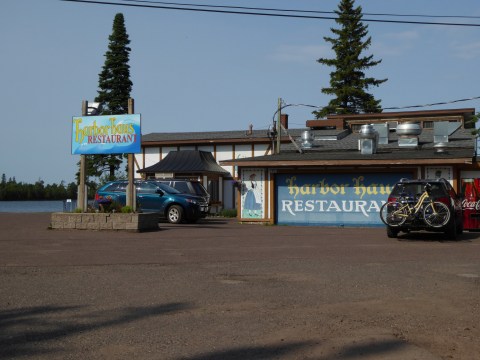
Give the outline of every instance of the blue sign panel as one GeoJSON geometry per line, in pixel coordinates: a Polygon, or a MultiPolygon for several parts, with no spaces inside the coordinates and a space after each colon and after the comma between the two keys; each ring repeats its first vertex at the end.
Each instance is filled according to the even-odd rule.
{"type": "Polygon", "coordinates": [[[411,173],[363,173],[358,174],[276,174],[277,199],[276,212],[278,224],[305,225],[345,226],[378,226],[383,225],[379,216],[380,207],[385,203],[394,184],[402,178],[413,178],[411,173]]]}
{"type": "Polygon", "coordinates": [[[95,116],[73,117],[72,126],[72,154],[109,154],[132,153],[141,153],[141,139],[140,114],[129,114],[127,115],[115,115],[95,116]]]}

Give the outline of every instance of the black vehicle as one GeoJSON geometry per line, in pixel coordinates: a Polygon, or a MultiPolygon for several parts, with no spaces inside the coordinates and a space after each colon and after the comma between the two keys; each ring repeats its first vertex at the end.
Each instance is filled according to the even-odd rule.
{"type": "MultiPolygon", "coordinates": [[[[135,187],[138,207],[143,211],[154,212],[158,212],[160,216],[167,219],[170,223],[195,222],[202,217],[208,206],[202,197],[182,193],[166,184],[147,181],[135,180],[135,187]]],[[[129,181],[113,181],[104,185],[97,191],[95,199],[98,204],[106,204],[114,202],[124,206],[126,201],[126,189],[129,181]]]]}
{"type": "Polygon", "coordinates": [[[446,234],[450,239],[456,239],[463,231],[463,217],[461,197],[457,195],[450,183],[446,180],[442,178],[440,179],[418,179],[414,180],[406,179],[401,179],[393,188],[388,198],[388,202],[382,208],[380,214],[387,227],[387,236],[391,238],[396,238],[399,232],[406,232],[423,230],[427,231],[442,232],[446,234]],[[396,209],[397,217],[391,222],[384,219],[388,217],[387,213],[392,214],[396,209]],[[432,219],[438,214],[432,214],[436,207],[441,213],[441,219],[432,219]],[[419,202],[423,200],[423,204],[419,202]]]}

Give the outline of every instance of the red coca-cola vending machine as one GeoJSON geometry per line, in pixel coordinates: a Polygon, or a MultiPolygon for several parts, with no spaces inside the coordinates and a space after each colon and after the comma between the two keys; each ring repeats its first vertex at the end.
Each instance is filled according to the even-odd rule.
{"type": "Polygon", "coordinates": [[[463,224],[465,230],[480,230],[480,179],[478,178],[475,179],[471,178],[463,178],[461,180],[463,200],[462,202],[463,212],[463,224]]]}

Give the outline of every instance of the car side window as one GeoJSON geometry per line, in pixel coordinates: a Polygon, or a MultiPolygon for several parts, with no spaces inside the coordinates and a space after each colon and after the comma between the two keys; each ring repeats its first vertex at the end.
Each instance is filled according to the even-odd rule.
{"type": "Polygon", "coordinates": [[[181,182],[176,182],[174,188],[175,188],[181,192],[186,193],[190,193],[187,183],[181,182]]]}
{"type": "Polygon", "coordinates": [[[120,184],[119,182],[117,189],[116,187],[115,191],[120,192],[125,192],[127,187],[127,182],[121,182],[120,184]]]}
{"type": "Polygon", "coordinates": [[[449,192],[450,192],[450,196],[453,198],[457,198],[458,196],[456,192],[453,188],[452,186],[451,189],[449,192]]]}
{"type": "Polygon", "coordinates": [[[157,188],[157,186],[153,184],[149,183],[138,183],[136,187],[137,193],[155,193],[157,188]]]}
{"type": "Polygon", "coordinates": [[[195,193],[198,195],[202,196],[206,196],[207,194],[207,192],[203,186],[199,183],[194,182],[192,183],[191,184],[194,189],[195,189],[195,193]]]}
{"type": "Polygon", "coordinates": [[[450,197],[455,198],[457,198],[457,194],[452,185],[448,182],[447,183],[447,190],[450,196],[450,197]]]}
{"type": "Polygon", "coordinates": [[[119,184],[117,183],[111,183],[111,184],[104,188],[103,191],[112,192],[116,191],[117,188],[119,184]]]}

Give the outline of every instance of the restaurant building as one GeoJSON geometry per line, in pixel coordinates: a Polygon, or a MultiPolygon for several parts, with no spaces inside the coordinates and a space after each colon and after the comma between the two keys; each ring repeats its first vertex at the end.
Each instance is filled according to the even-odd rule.
{"type": "MultiPolygon", "coordinates": [[[[470,199],[464,204],[475,207],[478,199],[474,199],[480,184],[480,171],[476,155],[476,137],[468,127],[475,112],[473,108],[461,109],[350,115],[332,115],[324,119],[307,121],[304,129],[288,129],[288,116],[282,116],[282,131],[278,147],[274,135],[258,130],[195,133],[149,134],[142,137],[142,153],[135,158],[139,170],[161,161],[171,151],[194,150],[211,152],[214,158],[228,173],[212,176],[206,174],[200,177],[210,192],[215,193],[214,200],[220,208],[237,208],[239,220],[244,221],[291,225],[347,226],[381,226],[378,213],[381,206],[386,200],[392,186],[401,178],[444,178],[450,181],[456,190],[470,199]]],[[[468,216],[472,227],[480,227],[475,216],[468,216]]],[[[151,174],[159,178],[166,174],[151,174]]]]}

